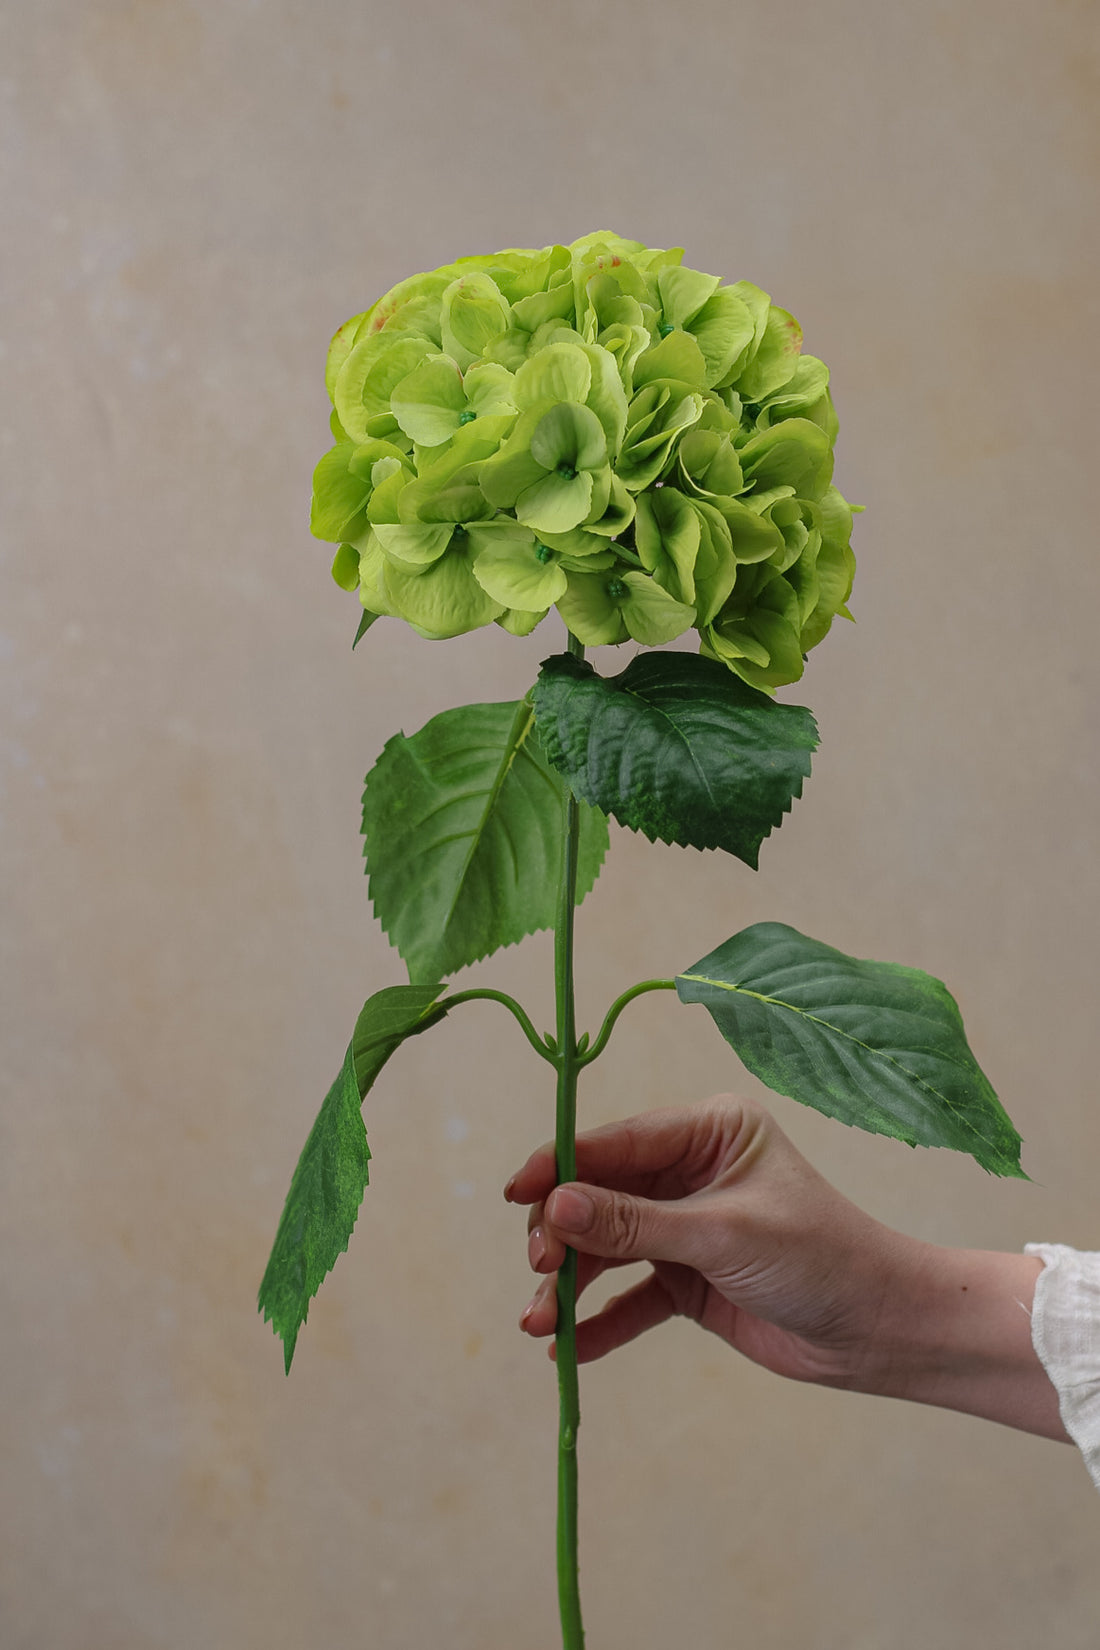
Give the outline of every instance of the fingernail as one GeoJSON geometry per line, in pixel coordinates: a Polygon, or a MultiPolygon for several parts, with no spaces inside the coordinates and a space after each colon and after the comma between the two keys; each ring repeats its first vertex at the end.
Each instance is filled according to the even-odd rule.
{"type": "Polygon", "coordinates": [[[513,1175],[509,1180],[504,1189],[503,1194],[505,1201],[511,1201],[511,1195],[518,1177],[517,1175],[513,1175]]]}
{"type": "Polygon", "coordinates": [[[588,1195],[575,1187],[556,1189],[551,1195],[552,1209],[548,1203],[547,1212],[553,1224],[565,1232],[583,1233],[592,1226],[595,1216],[594,1204],[588,1195]]]}
{"type": "Polygon", "coordinates": [[[547,1254],[547,1243],[544,1231],[540,1226],[536,1226],[530,1234],[528,1243],[529,1265],[535,1270],[539,1269],[547,1254]]]}
{"type": "Polygon", "coordinates": [[[519,1326],[521,1330],[525,1330],[529,1320],[537,1304],[538,1299],[537,1294],[528,1304],[521,1315],[519,1321],[519,1326]]]}

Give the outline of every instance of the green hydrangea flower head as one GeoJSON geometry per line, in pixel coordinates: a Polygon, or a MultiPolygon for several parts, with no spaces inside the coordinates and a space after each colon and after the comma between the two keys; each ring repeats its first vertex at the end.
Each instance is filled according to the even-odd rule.
{"type": "Polygon", "coordinates": [[[339,329],[330,346],[326,372],[335,442],[315,471],[311,529],[337,546],[332,575],[373,616],[397,617],[431,640],[454,636],[491,623],[525,636],[554,608],[585,645],[668,642],[695,629],[701,651],[765,692],[799,679],[806,655],[846,610],[854,573],[851,507],[831,482],[837,425],[825,363],[803,353],[799,323],[758,287],[684,268],[682,249],[661,250],[599,231],[570,244],[468,257],[405,280],[339,329]]]}

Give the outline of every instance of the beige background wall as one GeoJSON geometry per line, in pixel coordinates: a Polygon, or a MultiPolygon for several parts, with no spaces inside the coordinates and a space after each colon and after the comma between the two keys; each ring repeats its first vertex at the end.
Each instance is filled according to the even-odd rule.
{"type": "MultiPolygon", "coordinates": [[[[552,1649],[553,1395],[552,1368],[514,1327],[529,1290],[520,1216],[499,1199],[503,1179],[550,1127],[552,1096],[512,1023],[480,1005],[403,1053],[368,1104],[374,1178],[353,1244],[314,1308],[290,1381],[253,1301],[292,1166],[365,994],[401,976],[367,904],[356,830],[360,780],[388,735],[456,702],[518,695],[557,634],[424,644],[387,622],[351,657],[356,614],[305,528],[311,466],[326,444],[323,354],[332,329],[399,277],[464,252],[574,237],[596,226],[687,249],[692,265],[765,284],[831,365],[842,424],[837,480],[859,502],[857,627],[839,626],[789,697],[815,708],[824,741],[804,802],[765,851],[761,872],[615,834],[613,858],[580,923],[582,1020],[633,979],[682,967],[747,921],[775,917],[851,951],[930,967],[960,996],[973,1042],[1026,1138],[1032,1185],[994,1183],[968,1162],[857,1136],[779,1099],[779,1119],[824,1172],[879,1216],[939,1241],[1012,1248],[1040,1237],[1096,1247],[1097,699],[1095,11],[1087,0],[902,4],[860,0],[378,4],[376,0],[8,0],[0,12],[3,208],[0,852],[3,856],[0,1456],[0,1643],[8,1650],[552,1649]]],[[[1100,1506],[1071,1450],[946,1414],[784,1385],[678,1323],[584,1374],[583,1574],[591,1650],[1083,1649],[1096,1642],[1100,1506]]],[[[705,1020],[662,998],[637,1009],[581,1097],[589,1121],[748,1082],[705,1020]]],[[[550,945],[538,939],[480,969],[548,1015],[550,945]]]]}

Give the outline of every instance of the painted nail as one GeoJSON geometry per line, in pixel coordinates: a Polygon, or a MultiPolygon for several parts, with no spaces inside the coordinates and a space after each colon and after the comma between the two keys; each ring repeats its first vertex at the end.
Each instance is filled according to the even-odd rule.
{"type": "Polygon", "coordinates": [[[522,1330],[526,1330],[528,1322],[533,1313],[538,1302],[538,1298],[536,1295],[528,1304],[521,1315],[519,1321],[519,1326],[522,1330]]]}
{"type": "Polygon", "coordinates": [[[541,1226],[536,1226],[530,1234],[528,1245],[529,1263],[533,1270],[539,1270],[547,1255],[547,1243],[544,1231],[541,1226]]]}
{"type": "Polygon", "coordinates": [[[509,1180],[504,1188],[503,1195],[506,1201],[511,1201],[511,1195],[518,1177],[517,1175],[513,1175],[509,1180]]]}

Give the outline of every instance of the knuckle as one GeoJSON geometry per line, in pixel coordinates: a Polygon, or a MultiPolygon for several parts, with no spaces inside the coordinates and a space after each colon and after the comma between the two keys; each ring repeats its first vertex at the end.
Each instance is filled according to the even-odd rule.
{"type": "Polygon", "coordinates": [[[606,1230],[617,1254],[632,1254],[637,1252],[641,1237],[641,1219],[637,1202],[620,1194],[613,1194],[608,1204],[606,1212],[606,1230]]]}

